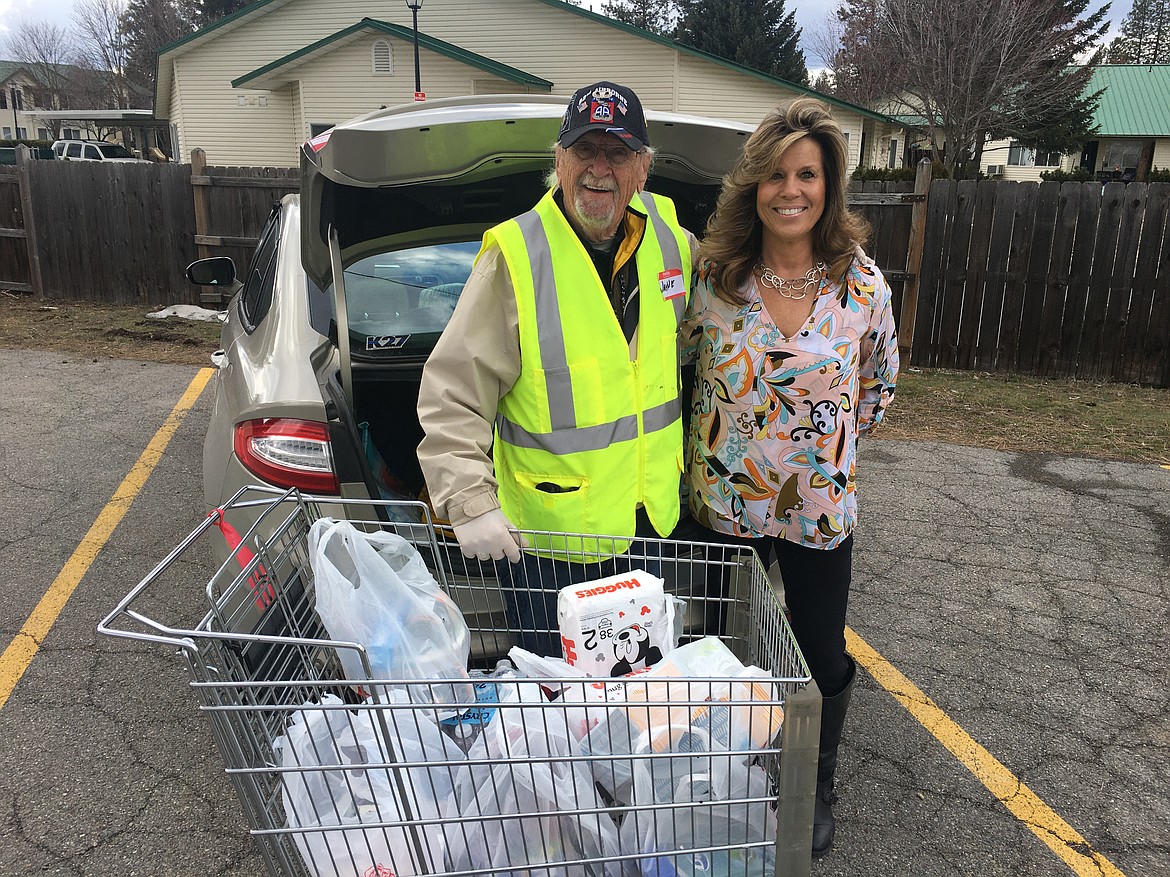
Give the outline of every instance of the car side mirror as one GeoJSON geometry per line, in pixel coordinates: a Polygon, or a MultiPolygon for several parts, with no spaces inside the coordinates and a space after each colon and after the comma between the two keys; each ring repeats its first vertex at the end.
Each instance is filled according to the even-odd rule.
{"type": "Polygon", "coordinates": [[[189,283],[200,286],[228,286],[234,282],[236,274],[233,260],[229,257],[213,257],[195,261],[188,265],[185,273],[189,283]]]}

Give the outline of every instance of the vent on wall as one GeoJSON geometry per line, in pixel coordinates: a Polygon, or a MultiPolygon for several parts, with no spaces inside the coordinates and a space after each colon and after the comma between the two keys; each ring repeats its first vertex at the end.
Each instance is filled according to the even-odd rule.
{"type": "Polygon", "coordinates": [[[377,74],[388,75],[392,74],[392,54],[391,47],[388,41],[384,40],[378,40],[374,42],[372,49],[372,73],[377,74]]]}

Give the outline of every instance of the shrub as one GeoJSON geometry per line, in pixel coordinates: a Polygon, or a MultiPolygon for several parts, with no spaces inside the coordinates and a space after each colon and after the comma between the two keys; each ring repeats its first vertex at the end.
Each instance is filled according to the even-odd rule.
{"type": "MultiPolygon", "coordinates": [[[[866,181],[875,180],[880,181],[913,182],[916,177],[916,168],[911,166],[899,168],[857,167],[852,174],[852,179],[858,181],[866,181]]],[[[948,179],[950,175],[945,166],[935,161],[932,165],[932,179],[948,179]]]]}
{"type": "Polygon", "coordinates": [[[11,148],[20,145],[26,145],[33,149],[40,148],[51,148],[52,141],[46,140],[24,138],[26,139],[0,139],[0,147],[6,147],[11,148]]]}
{"type": "Polygon", "coordinates": [[[1152,168],[1148,176],[1148,182],[1170,182],[1170,168],[1152,168]]]}
{"type": "Polygon", "coordinates": [[[1059,169],[1041,172],[1040,176],[1042,180],[1062,182],[1070,181],[1074,182],[1093,181],[1094,177],[1093,173],[1087,169],[1079,166],[1071,171],[1066,171],[1059,169]]]}

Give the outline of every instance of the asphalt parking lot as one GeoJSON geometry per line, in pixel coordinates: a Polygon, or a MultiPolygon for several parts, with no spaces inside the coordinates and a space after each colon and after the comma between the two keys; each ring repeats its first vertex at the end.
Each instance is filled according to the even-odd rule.
{"type": "MultiPolygon", "coordinates": [[[[835,851],[812,867],[818,877],[1007,875],[1163,877],[1170,873],[1170,648],[1170,471],[1155,467],[874,439],[863,448],[860,464],[863,511],[857,543],[851,646],[865,669],[854,697],[839,774],[839,833],[835,851]]],[[[193,367],[76,358],[61,354],[0,350],[0,480],[6,513],[0,544],[0,802],[0,875],[256,875],[265,873],[204,721],[196,711],[182,660],[166,648],[97,636],[94,625],[202,518],[201,443],[212,400],[193,367]],[[189,390],[194,405],[181,418],[171,412],[189,390]]],[[[191,587],[160,598],[157,609],[187,623],[197,619],[208,568],[197,555],[188,561],[191,587]]]]}

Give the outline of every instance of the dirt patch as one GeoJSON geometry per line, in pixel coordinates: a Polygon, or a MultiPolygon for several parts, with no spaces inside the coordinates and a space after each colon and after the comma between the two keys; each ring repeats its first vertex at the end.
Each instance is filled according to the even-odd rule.
{"type": "Polygon", "coordinates": [[[60,351],[95,358],[137,359],[157,362],[210,366],[210,355],[219,345],[220,323],[169,317],[160,320],[145,316],[166,307],[166,302],[146,307],[134,307],[59,300],[45,301],[5,293],[0,296],[0,346],[60,351]]]}

